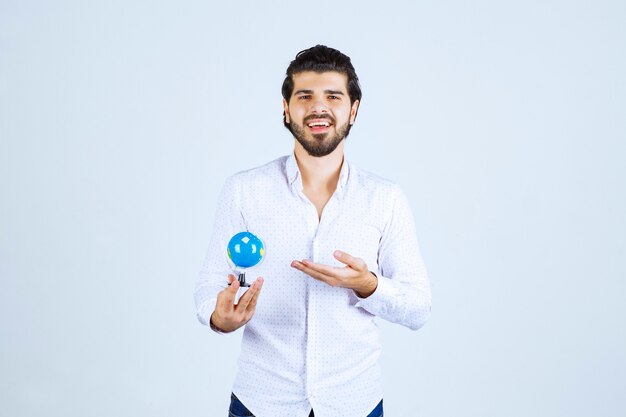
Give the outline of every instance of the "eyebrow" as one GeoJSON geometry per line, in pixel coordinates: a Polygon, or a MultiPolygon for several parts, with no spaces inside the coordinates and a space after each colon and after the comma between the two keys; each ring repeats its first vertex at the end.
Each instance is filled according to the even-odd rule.
{"type": "MultiPolygon", "coordinates": [[[[324,90],[324,94],[341,95],[345,95],[342,91],[338,90],[324,90]]],[[[294,95],[301,94],[313,94],[313,90],[306,90],[302,89],[295,92],[294,95]]]]}

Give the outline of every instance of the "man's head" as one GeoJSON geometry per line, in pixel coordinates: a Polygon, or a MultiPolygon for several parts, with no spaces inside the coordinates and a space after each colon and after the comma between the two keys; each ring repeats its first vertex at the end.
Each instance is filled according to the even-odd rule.
{"type": "Polygon", "coordinates": [[[321,45],[299,52],[288,68],[282,88],[284,110],[284,124],[311,156],[324,156],[334,151],[339,144],[348,134],[356,116],[361,98],[361,91],[356,73],[349,57],[334,49],[321,45]]]}

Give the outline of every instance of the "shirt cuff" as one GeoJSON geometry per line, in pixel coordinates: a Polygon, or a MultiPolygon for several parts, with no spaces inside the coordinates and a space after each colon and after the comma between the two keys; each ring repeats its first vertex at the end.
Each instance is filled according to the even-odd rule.
{"type": "Polygon", "coordinates": [[[372,314],[377,315],[384,315],[386,310],[389,308],[389,303],[393,303],[393,300],[398,300],[398,289],[392,284],[391,279],[380,276],[378,276],[378,285],[375,291],[368,298],[362,298],[355,294],[358,300],[355,306],[360,307],[372,314]]]}
{"type": "Polygon", "coordinates": [[[233,332],[226,332],[214,325],[210,317],[209,318],[209,325],[212,330],[216,333],[223,335],[226,335],[231,333],[233,332]]]}
{"type": "Polygon", "coordinates": [[[228,335],[233,332],[225,332],[213,325],[211,321],[211,317],[217,299],[213,298],[206,301],[199,309],[197,313],[198,320],[203,324],[209,326],[212,331],[218,334],[223,335],[228,335]]]}

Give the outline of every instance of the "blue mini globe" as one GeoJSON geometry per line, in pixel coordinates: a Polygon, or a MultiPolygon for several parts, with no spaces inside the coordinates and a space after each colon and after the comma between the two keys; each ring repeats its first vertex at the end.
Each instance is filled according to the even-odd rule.
{"type": "Polygon", "coordinates": [[[256,265],[263,259],[265,252],[264,244],[257,236],[249,232],[241,232],[234,235],[229,241],[227,249],[229,258],[237,267],[244,268],[248,268],[256,265]]]}

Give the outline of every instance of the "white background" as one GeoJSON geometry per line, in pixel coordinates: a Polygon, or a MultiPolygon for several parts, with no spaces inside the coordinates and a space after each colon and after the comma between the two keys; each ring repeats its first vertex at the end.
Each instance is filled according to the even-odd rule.
{"type": "Polygon", "coordinates": [[[294,142],[283,126],[280,88],[286,67],[297,52],[321,42],[351,55],[364,91],[361,110],[347,143],[347,156],[359,166],[400,183],[409,197],[433,289],[433,316],[418,333],[381,321],[386,416],[536,416],[625,416],[626,371],[625,280],[626,214],[626,4],[621,1],[508,1],[330,2],[90,1],[0,1],[0,416],[225,416],[241,337],[219,338],[197,322],[191,293],[209,239],[216,196],[225,177],[291,152],[294,142]]]}

